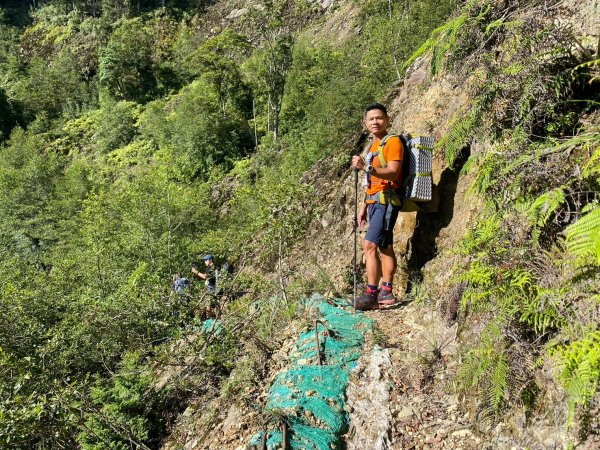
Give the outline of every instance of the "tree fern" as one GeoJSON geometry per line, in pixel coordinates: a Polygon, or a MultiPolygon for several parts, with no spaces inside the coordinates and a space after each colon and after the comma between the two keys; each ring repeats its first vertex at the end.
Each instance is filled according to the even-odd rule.
{"type": "Polygon", "coordinates": [[[565,229],[567,249],[567,251],[576,257],[576,264],[580,266],[588,264],[592,264],[596,266],[600,266],[600,208],[596,205],[593,209],[585,214],[576,222],[565,229]]]}

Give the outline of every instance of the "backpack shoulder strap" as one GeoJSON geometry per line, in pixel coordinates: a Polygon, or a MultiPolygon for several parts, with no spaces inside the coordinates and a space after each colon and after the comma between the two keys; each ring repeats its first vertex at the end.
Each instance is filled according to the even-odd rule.
{"type": "Polygon", "coordinates": [[[396,136],[398,136],[394,134],[387,134],[381,141],[378,147],[378,157],[380,164],[381,167],[384,168],[387,166],[387,160],[386,160],[384,155],[383,154],[383,149],[389,138],[396,136]]]}

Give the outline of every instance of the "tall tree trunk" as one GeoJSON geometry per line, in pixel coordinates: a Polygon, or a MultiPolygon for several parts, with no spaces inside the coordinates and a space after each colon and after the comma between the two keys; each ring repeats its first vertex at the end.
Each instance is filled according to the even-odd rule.
{"type": "Polygon", "coordinates": [[[275,104],[273,106],[273,132],[274,142],[277,142],[278,133],[279,117],[279,105],[275,104]]]}
{"type": "Polygon", "coordinates": [[[272,104],[271,99],[271,95],[269,92],[268,96],[267,109],[267,132],[268,134],[271,130],[271,123],[270,119],[271,105],[272,104]]]}
{"type": "Polygon", "coordinates": [[[253,113],[254,131],[255,150],[258,150],[258,140],[257,131],[256,114],[256,110],[255,99],[253,99],[252,102],[253,113]]]}

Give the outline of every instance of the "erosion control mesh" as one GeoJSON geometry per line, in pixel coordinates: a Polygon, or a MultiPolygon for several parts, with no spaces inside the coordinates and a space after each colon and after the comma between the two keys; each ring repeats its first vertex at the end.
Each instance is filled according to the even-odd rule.
{"type": "MultiPolygon", "coordinates": [[[[283,422],[287,424],[286,449],[327,450],[339,448],[339,438],[348,428],[348,417],[345,408],[345,395],[349,374],[360,356],[365,333],[372,325],[372,321],[358,311],[355,315],[343,300],[337,299],[327,301],[321,296],[314,296],[307,301],[307,306],[318,308],[317,323],[308,331],[302,334],[291,350],[289,368],[278,375],[268,393],[267,409],[272,415],[277,428],[266,431],[266,449],[283,448],[283,422]]],[[[251,440],[250,445],[262,448],[263,432],[258,432],[251,440]]]]}
{"type": "Polygon", "coordinates": [[[222,323],[218,320],[212,319],[208,319],[202,322],[202,332],[208,334],[213,333],[217,334],[221,331],[222,327],[222,323]]]}

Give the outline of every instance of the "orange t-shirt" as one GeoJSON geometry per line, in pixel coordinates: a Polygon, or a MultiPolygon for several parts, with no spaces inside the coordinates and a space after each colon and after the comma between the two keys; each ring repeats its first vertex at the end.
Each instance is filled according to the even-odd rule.
{"type": "MultiPolygon", "coordinates": [[[[404,150],[401,140],[398,136],[392,136],[387,140],[383,150],[383,155],[388,164],[391,161],[400,161],[402,166],[402,162],[404,150]]],[[[384,180],[372,175],[370,178],[370,183],[367,189],[367,194],[371,195],[389,188],[396,188],[400,186],[402,181],[402,172],[397,181],[384,180]]],[[[381,141],[378,139],[373,142],[369,150],[369,153],[373,153],[377,152],[381,141]]],[[[381,166],[378,155],[372,158],[371,165],[376,168],[381,166]]]]}

